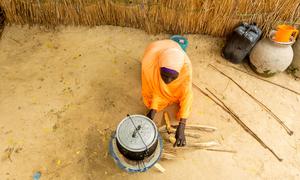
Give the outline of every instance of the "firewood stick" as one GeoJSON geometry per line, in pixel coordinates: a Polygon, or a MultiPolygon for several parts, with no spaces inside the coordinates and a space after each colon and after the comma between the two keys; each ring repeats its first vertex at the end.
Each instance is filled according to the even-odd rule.
{"type": "Polygon", "coordinates": [[[235,67],[228,65],[223,65],[229,67],[241,72],[253,77],[254,77],[258,79],[271,84],[287,90],[294,93],[298,95],[300,95],[300,92],[298,92],[294,90],[279,84],[273,82],[262,78],[255,75],[249,73],[245,71],[235,67]]]}
{"type": "Polygon", "coordinates": [[[248,127],[233,111],[220,100],[219,101],[224,105],[222,105],[213,98],[206,93],[200,88],[194,84],[193,84],[197,89],[198,90],[204,95],[210,99],[216,104],[220,107],[226,112],[231,115],[236,122],[249,134],[259,142],[262,146],[270,151],[277,159],[277,160],[282,161],[282,159],[269,147],[248,127]]]}
{"type": "Polygon", "coordinates": [[[162,153],[162,157],[160,158],[168,160],[176,159],[176,156],[172,154],[164,152],[162,153]]]}
{"type": "MultiPolygon", "coordinates": [[[[185,129],[190,130],[196,130],[210,132],[215,132],[213,131],[217,130],[217,128],[212,126],[200,125],[188,125],[188,123],[185,127],[185,129]]],[[[166,130],[166,126],[164,125],[160,127],[159,126],[159,131],[161,131],[166,130]]],[[[170,131],[172,131],[172,129],[175,129],[179,126],[177,125],[171,125],[170,131]]]]}
{"type": "MultiPolygon", "coordinates": [[[[215,127],[203,125],[187,125],[186,124],[185,129],[192,130],[197,130],[211,132],[213,132],[218,129],[215,127]]],[[[177,125],[173,125],[170,127],[176,128],[179,126],[177,125]]]]}
{"type": "Polygon", "coordinates": [[[169,132],[167,130],[167,129],[166,125],[164,125],[159,128],[159,132],[165,133],[163,132],[168,132],[168,134],[170,132],[171,133],[175,133],[176,131],[176,129],[171,127],[169,130],[169,132]]]}
{"type": "MultiPolygon", "coordinates": [[[[197,125],[186,125],[185,128],[188,129],[195,130],[199,130],[211,132],[215,131],[217,129],[214,127],[209,126],[197,125]]],[[[166,128],[169,134],[170,132],[171,134],[171,129],[172,127],[176,129],[179,126],[177,125],[173,125],[171,126],[169,113],[166,110],[164,113],[164,119],[166,124],[166,128]]]]}
{"type": "Polygon", "coordinates": [[[166,128],[168,133],[172,133],[169,131],[171,131],[171,127],[169,113],[168,112],[164,112],[163,116],[164,114],[164,119],[166,124],[166,128]]]}
{"type": "Polygon", "coordinates": [[[241,120],[233,110],[232,110],[222,101],[210,91],[210,92],[218,101],[222,103],[222,104],[225,108],[226,109],[227,109],[230,114],[234,116],[236,121],[246,130],[254,137],[255,137],[256,140],[259,140],[257,141],[266,148],[280,161],[282,161],[282,159],[269,147],[250,129],[246,124],[242,121],[241,120]]]}
{"type": "Polygon", "coordinates": [[[259,105],[265,109],[265,111],[266,111],[281,125],[290,136],[293,134],[293,131],[288,128],[281,119],[272,112],[269,108],[256,98],[247,91],[237,83],[237,82],[227,75],[220,70],[218,69],[214,66],[210,64],[209,64],[211,67],[229,79],[235,84],[243,91],[248,95],[259,105]]]}
{"type": "Polygon", "coordinates": [[[165,171],[165,167],[164,169],[159,163],[155,163],[157,164],[154,164],[154,167],[159,171],[162,173],[166,172],[165,171]]]}
{"type": "MultiPolygon", "coordinates": [[[[200,142],[188,143],[187,142],[186,147],[206,148],[214,146],[219,145],[219,143],[215,141],[210,141],[206,142],[200,142]]],[[[175,137],[171,136],[169,136],[169,140],[171,144],[174,144],[176,141],[175,137]]]]}
{"type": "Polygon", "coordinates": [[[207,142],[203,142],[191,143],[187,144],[187,147],[198,147],[202,148],[211,147],[219,145],[219,143],[215,141],[209,141],[207,142]]]}
{"type": "MultiPolygon", "coordinates": [[[[199,138],[202,137],[198,134],[197,133],[185,132],[185,136],[195,138],[199,138]]],[[[171,128],[169,132],[165,129],[166,130],[161,130],[158,132],[162,133],[175,134],[176,132],[177,131],[173,128],[171,128]]]]}
{"type": "Polygon", "coordinates": [[[158,128],[159,133],[160,132],[166,131],[166,126],[164,125],[158,128]]]}
{"type": "MultiPolygon", "coordinates": [[[[202,136],[196,133],[186,132],[184,133],[186,137],[198,138],[202,138],[200,137],[202,136]]],[[[173,132],[173,131],[171,132],[175,134],[176,132],[177,131],[173,132]]]]}
{"type": "MultiPolygon", "coordinates": [[[[219,143],[215,141],[210,141],[206,142],[201,142],[187,143],[187,147],[199,147],[197,146],[202,147],[207,147],[212,146],[219,145],[219,143]]],[[[170,135],[169,138],[170,143],[173,144],[176,142],[176,138],[174,136],[170,135]]]]}
{"type": "Polygon", "coordinates": [[[207,148],[204,150],[210,151],[223,152],[233,153],[237,153],[237,151],[233,150],[219,149],[215,149],[207,148]]]}
{"type": "Polygon", "coordinates": [[[177,139],[173,136],[169,136],[169,140],[171,144],[175,144],[176,140],[177,139]]]}

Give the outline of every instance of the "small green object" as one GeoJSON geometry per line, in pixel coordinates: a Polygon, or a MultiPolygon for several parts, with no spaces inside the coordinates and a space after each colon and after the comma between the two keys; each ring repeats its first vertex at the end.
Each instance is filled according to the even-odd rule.
{"type": "Polygon", "coordinates": [[[189,43],[187,39],[185,37],[178,35],[172,35],[170,39],[178,43],[184,51],[186,51],[186,47],[187,48],[189,43]]]}

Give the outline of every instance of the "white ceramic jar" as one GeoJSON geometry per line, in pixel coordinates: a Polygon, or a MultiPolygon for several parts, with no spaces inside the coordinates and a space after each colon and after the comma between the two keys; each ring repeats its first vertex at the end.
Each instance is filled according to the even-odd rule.
{"type": "Polygon", "coordinates": [[[292,43],[286,43],[286,44],[275,42],[268,38],[264,38],[258,42],[252,50],[250,54],[250,64],[253,70],[260,75],[264,76],[265,77],[269,77],[276,74],[277,73],[285,71],[289,66],[292,62],[293,58],[293,51],[292,46],[291,48],[292,43]]]}

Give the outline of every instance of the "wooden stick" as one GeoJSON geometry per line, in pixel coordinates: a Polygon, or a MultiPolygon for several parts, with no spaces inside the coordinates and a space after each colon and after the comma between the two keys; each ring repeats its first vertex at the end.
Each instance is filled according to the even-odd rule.
{"type": "MultiPolygon", "coordinates": [[[[202,137],[198,134],[197,133],[185,132],[185,136],[195,138],[199,138],[202,137]]],[[[169,131],[169,132],[165,129],[166,130],[161,129],[158,131],[162,133],[175,134],[176,132],[177,131],[173,128],[172,127],[169,131]]]]}
{"type": "MultiPolygon", "coordinates": [[[[197,130],[211,132],[215,132],[213,131],[217,130],[217,128],[212,126],[200,125],[187,125],[186,124],[185,129],[192,130],[197,130]]],[[[176,128],[179,126],[177,125],[173,125],[170,127],[176,128]]]]}
{"type": "Polygon", "coordinates": [[[165,167],[164,169],[159,163],[155,163],[157,164],[154,164],[154,167],[159,171],[162,173],[166,172],[165,171],[165,167]]]}
{"type": "Polygon", "coordinates": [[[257,78],[258,79],[271,84],[279,87],[294,93],[298,95],[300,95],[300,92],[298,92],[294,90],[279,84],[273,82],[262,78],[255,75],[249,73],[245,71],[235,67],[228,65],[223,65],[229,67],[241,72],[253,77],[257,78]]]}
{"type": "MultiPolygon", "coordinates": [[[[188,129],[195,130],[199,130],[211,132],[215,131],[217,129],[216,127],[201,125],[186,125],[185,128],[188,129]]],[[[168,133],[171,133],[171,128],[175,128],[175,129],[179,126],[177,125],[171,125],[170,121],[170,117],[168,112],[166,110],[163,114],[163,115],[168,133]]]]}
{"type": "Polygon", "coordinates": [[[237,153],[237,151],[233,150],[219,149],[214,149],[208,148],[204,150],[210,151],[223,152],[233,153],[237,153]]]}
{"type": "Polygon", "coordinates": [[[169,136],[169,140],[171,144],[175,144],[176,140],[177,139],[173,136],[169,136]]]}
{"type": "MultiPolygon", "coordinates": [[[[207,142],[199,142],[189,143],[185,146],[188,148],[207,148],[218,145],[220,144],[216,141],[209,141],[207,142]]],[[[176,140],[174,136],[169,135],[169,138],[168,139],[171,144],[174,144],[176,140]]]]}
{"type": "Polygon", "coordinates": [[[201,138],[201,135],[195,133],[185,132],[185,136],[188,137],[194,138],[197,139],[201,138]]]}
{"type": "Polygon", "coordinates": [[[226,112],[232,116],[236,121],[243,129],[260,143],[263,147],[267,149],[276,157],[278,161],[282,161],[282,159],[269,147],[249,128],[233,111],[220,100],[219,101],[224,105],[222,105],[206,93],[200,88],[194,84],[193,84],[196,89],[198,90],[204,95],[210,99],[216,104],[220,107],[226,112]]]}
{"type": "Polygon", "coordinates": [[[171,131],[171,127],[169,114],[166,110],[163,115],[164,115],[164,119],[166,124],[166,129],[168,133],[172,133],[169,131],[171,131]]]}
{"type": "Polygon", "coordinates": [[[183,147],[179,147],[179,149],[204,149],[209,148],[220,145],[218,142],[214,141],[210,141],[206,142],[201,142],[187,143],[186,146],[183,147]]]}
{"type": "Polygon", "coordinates": [[[167,125],[164,125],[159,128],[159,132],[165,133],[163,132],[171,133],[175,133],[176,131],[177,130],[171,127],[168,132],[166,126],[167,125]]]}
{"type": "Polygon", "coordinates": [[[164,152],[162,153],[162,157],[160,158],[168,160],[176,159],[176,156],[172,154],[164,152]]]}
{"type": "Polygon", "coordinates": [[[209,64],[211,67],[229,79],[235,84],[243,91],[253,99],[256,103],[262,107],[277,121],[285,130],[290,136],[293,134],[293,131],[288,128],[281,119],[272,112],[269,108],[256,98],[247,91],[237,83],[237,82],[227,75],[220,70],[216,68],[216,67],[210,64],[209,64]]]}
{"type": "Polygon", "coordinates": [[[187,144],[187,147],[198,147],[203,148],[215,146],[219,145],[219,143],[215,141],[209,141],[207,142],[201,142],[195,143],[187,144]]]}
{"type": "Polygon", "coordinates": [[[266,148],[280,161],[282,161],[282,159],[278,157],[278,155],[269,147],[250,129],[246,124],[242,121],[241,120],[234,111],[229,108],[224,102],[215,95],[209,91],[218,101],[222,103],[222,104],[228,111],[231,115],[233,115],[239,124],[242,125],[243,128],[249,132],[247,133],[249,133],[258,140],[261,144],[262,145],[266,148]]]}

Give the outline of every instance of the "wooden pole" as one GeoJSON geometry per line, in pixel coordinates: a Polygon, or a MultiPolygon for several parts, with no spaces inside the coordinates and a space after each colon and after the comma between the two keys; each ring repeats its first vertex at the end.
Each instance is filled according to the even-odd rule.
{"type": "Polygon", "coordinates": [[[214,66],[210,64],[208,65],[212,67],[212,68],[220,73],[229,79],[235,84],[243,91],[249,96],[259,105],[263,108],[278,122],[285,130],[290,136],[293,134],[293,131],[288,128],[281,119],[277,116],[265,105],[251,94],[242,87],[234,80],[230,77],[220,70],[218,69],[214,66]]]}
{"type": "Polygon", "coordinates": [[[253,77],[257,78],[258,79],[271,84],[279,87],[289,91],[298,95],[300,95],[300,92],[298,92],[294,90],[279,84],[273,82],[262,78],[255,75],[249,73],[245,71],[235,67],[227,65],[223,65],[229,67],[241,72],[253,77]]]}
{"type": "Polygon", "coordinates": [[[226,112],[232,116],[235,120],[243,129],[260,143],[263,147],[267,149],[275,156],[278,161],[282,161],[282,158],[281,158],[269,147],[249,128],[229,107],[223,102],[218,98],[217,98],[222,104],[222,105],[213,98],[206,93],[200,88],[197,85],[193,84],[195,88],[201,92],[204,95],[210,99],[216,104],[220,107],[226,112]]]}

